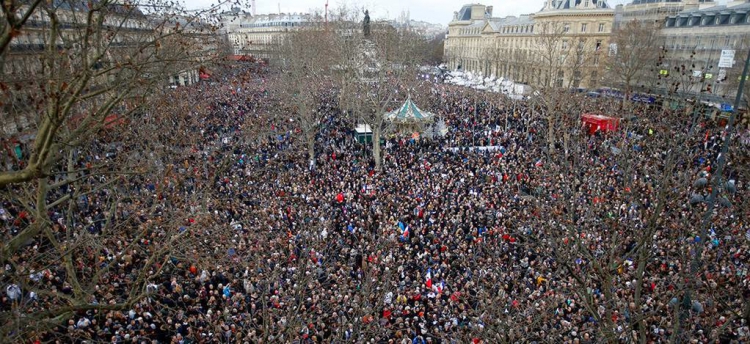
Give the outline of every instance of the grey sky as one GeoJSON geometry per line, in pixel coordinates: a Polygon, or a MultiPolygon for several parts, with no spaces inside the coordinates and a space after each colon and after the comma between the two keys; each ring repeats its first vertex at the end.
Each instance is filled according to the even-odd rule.
{"type": "MultiPolygon", "coordinates": [[[[402,11],[410,10],[411,19],[420,20],[438,24],[447,25],[452,18],[453,12],[459,10],[463,4],[477,2],[487,5],[494,6],[493,16],[516,15],[537,12],[542,8],[544,0],[487,0],[483,1],[427,0],[329,0],[329,8],[335,8],[342,4],[363,6],[370,9],[372,19],[389,18],[397,18],[402,11]]],[[[256,0],[257,14],[278,13],[279,5],[283,13],[309,12],[313,9],[323,9],[327,0],[256,0]]],[[[188,8],[203,8],[208,6],[216,0],[182,0],[188,8]]],[[[608,0],[612,7],[627,0],[608,0]]],[[[243,0],[249,4],[251,0],[243,0]]]]}

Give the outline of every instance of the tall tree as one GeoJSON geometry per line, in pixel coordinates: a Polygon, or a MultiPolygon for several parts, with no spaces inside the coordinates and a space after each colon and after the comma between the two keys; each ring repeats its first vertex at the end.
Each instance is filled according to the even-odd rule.
{"type": "Polygon", "coordinates": [[[559,22],[546,21],[536,25],[537,34],[534,39],[535,51],[541,72],[540,79],[536,86],[534,99],[538,104],[547,122],[547,133],[548,151],[552,154],[555,150],[555,131],[558,124],[560,111],[560,104],[565,98],[567,91],[561,90],[564,85],[565,73],[569,71],[567,67],[571,53],[574,49],[575,43],[571,43],[571,38],[567,34],[566,26],[559,22]]]}
{"type": "Polygon", "coordinates": [[[152,1],[30,2],[9,0],[2,3],[0,47],[0,91],[3,95],[0,116],[14,120],[15,127],[4,127],[6,136],[31,138],[14,167],[0,169],[0,193],[9,206],[23,214],[23,218],[0,246],[0,262],[5,268],[2,282],[19,286],[25,293],[33,292],[44,307],[34,302],[16,303],[12,311],[0,313],[0,335],[10,341],[19,341],[30,331],[54,328],[70,314],[81,311],[103,311],[127,309],[147,296],[147,286],[154,275],[162,272],[174,251],[184,249],[194,240],[175,224],[191,216],[162,196],[171,189],[187,187],[186,177],[176,175],[166,156],[179,157],[190,147],[192,136],[182,134],[187,113],[161,114],[156,118],[154,101],[164,96],[170,79],[181,75],[183,79],[197,78],[197,70],[202,66],[211,67],[221,44],[211,14],[215,9],[193,13],[174,7],[172,2],[152,1]],[[98,303],[105,289],[99,289],[111,276],[129,270],[128,284],[120,286],[122,294],[110,303],[98,303]],[[61,268],[48,275],[58,276],[62,293],[51,292],[44,279],[28,279],[33,267],[61,268]],[[153,186],[149,197],[133,200],[133,184],[153,186]],[[127,264],[135,256],[146,257],[144,266],[134,267],[127,264]],[[124,214],[123,209],[135,205],[142,210],[138,214],[124,214]],[[91,214],[89,223],[81,222],[83,212],[91,214]],[[121,256],[110,254],[124,249],[127,253],[121,256]]]}
{"type": "Polygon", "coordinates": [[[347,43],[337,44],[337,50],[346,50],[336,54],[340,69],[339,79],[342,91],[342,103],[356,122],[367,124],[371,128],[373,136],[372,151],[376,169],[381,170],[380,138],[386,123],[386,112],[396,107],[408,97],[411,91],[411,85],[416,82],[418,67],[425,61],[424,46],[425,40],[413,32],[401,31],[387,25],[372,27],[371,39],[363,39],[349,31],[340,37],[347,43]]]}
{"type": "Polygon", "coordinates": [[[326,51],[334,44],[333,33],[325,28],[320,22],[310,26],[287,35],[280,45],[280,78],[276,84],[280,99],[284,104],[281,108],[283,112],[282,119],[294,122],[291,126],[299,130],[303,137],[310,161],[313,165],[315,161],[315,140],[326,115],[320,110],[321,99],[333,86],[332,73],[333,67],[326,51]]]}
{"type": "Polygon", "coordinates": [[[662,50],[657,28],[652,24],[636,20],[632,20],[625,23],[616,30],[611,37],[609,56],[606,65],[608,77],[614,85],[621,85],[625,93],[622,104],[628,102],[635,87],[644,88],[646,81],[655,79],[654,69],[658,63],[660,54],[662,50]]]}

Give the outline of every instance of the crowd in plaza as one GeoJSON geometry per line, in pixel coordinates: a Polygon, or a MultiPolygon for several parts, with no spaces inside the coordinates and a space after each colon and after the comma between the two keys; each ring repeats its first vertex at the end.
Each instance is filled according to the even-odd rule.
{"type": "MultiPolygon", "coordinates": [[[[111,192],[96,192],[76,201],[76,219],[67,219],[65,209],[51,209],[52,233],[82,231],[108,238],[90,253],[111,268],[90,297],[92,303],[104,305],[127,301],[139,269],[151,268],[149,241],[165,240],[171,221],[203,244],[175,255],[157,272],[148,273],[147,295],[125,310],[95,309],[70,313],[59,327],[34,333],[33,341],[137,343],[482,343],[512,342],[565,343],[641,342],[644,328],[646,343],[667,343],[677,332],[693,343],[745,343],[750,341],[750,277],[748,271],[750,240],[747,149],[729,149],[719,185],[712,184],[726,136],[718,118],[686,118],[683,111],[642,110],[618,132],[588,136],[572,126],[554,152],[550,152],[546,114],[532,101],[474,101],[479,91],[440,85],[441,102],[419,105],[439,115],[449,131],[432,139],[389,136],[383,146],[382,170],[376,170],[368,145],[356,142],[352,119],[339,109],[336,93],[322,96],[319,111],[327,115],[316,138],[316,162],[312,166],[294,124],[277,113],[278,101],[264,79],[274,77],[255,68],[237,67],[199,84],[172,91],[175,102],[193,100],[184,129],[190,139],[172,156],[160,157],[171,170],[163,181],[131,175],[113,207],[111,192]],[[692,202],[693,198],[709,199],[716,186],[720,188],[713,216],[704,224],[707,203],[692,202]],[[107,221],[118,221],[133,229],[117,237],[106,236],[107,221]],[[462,148],[479,146],[493,148],[473,152],[462,148]],[[179,220],[162,214],[185,214],[179,220]]],[[[29,279],[23,284],[4,278],[0,311],[44,311],[53,293],[74,294],[61,261],[58,266],[5,266],[4,274],[20,268],[29,279]]],[[[30,223],[23,205],[5,200],[0,209],[3,240],[8,240],[30,223]]],[[[76,162],[83,167],[104,158],[110,145],[103,143],[88,149],[76,162]]],[[[40,253],[42,242],[32,242],[13,259],[23,262],[40,253]]],[[[116,154],[126,155],[128,147],[119,147],[116,154]]]]}

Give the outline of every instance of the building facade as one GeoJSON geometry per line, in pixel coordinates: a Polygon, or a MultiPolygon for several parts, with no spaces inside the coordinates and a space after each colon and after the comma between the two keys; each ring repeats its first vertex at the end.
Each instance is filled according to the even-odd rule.
{"type": "Polygon", "coordinates": [[[710,3],[714,0],[633,0],[632,2],[624,5],[618,5],[616,9],[616,23],[624,21],[636,20],[644,22],[654,23],[658,26],[662,25],[666,17],[675,15],[683,11],[698,8],[701,4],[710,3]]]}
{"type": "Polygon", "coordinates": [[[449,23],[444,48],[444,59],[450,69],[461,69],[465,70],[478,71],[485,66],[486,62],[482,53],[488,44],[484,39],[482,33],[485,26],[492,16],[492,7],[478,4],[464,5],[459,12],[454,12],[453,20],[449,23]]]}
{"type": "Polygon", "coordinates": [[[250,55],[257,58],[270,59],[274,57],[275,51],[284,36],[290,32],[311,24],[312,20],[311,16],[307,14],[269,14],[253,16],[235,10],[234,13],[226,14],[224,22],[227,29],[227,36],[230,44],[235,55],[250,55]]]}
{"type": "Polygon", "coordinates": [[[606,60],[617,53],[609,43],[613,34],[623,23],[635,20],[652,24],[658,32],[661,65],[654,78],[672,78],[648,88],[652,92],[667,92],[666,85],[678,84],[688,93],[727,97],[736,91],[737,78],[741,71],[742,61],[750,44],[750,0],[738,0],[720,5],[711,0],[637,0],[612,10],[604,0],[548,0],[539,12],[520,16],[492,17],[492,7],[479,4],[469,4],[462,7],[449,24],[445,44],[444,60],[451,70],[469,71],[486,76],[502,77],[534,86],[547,85],[590,88],[609,86],[606,75],[606,60]],[[722,51],[736,52],[736,62],[730,66],[718,67],[722,51]],[[687,66],[687,80],[678,80],[672,71],[677,66],[687,66]]]}
{"type": "Polygon", "coordinates": [[[671,70],[676,66],[686,65],[691,67],[691,78],[685,86],[687,92],[732,98],[736,90],[737,81],[741,74],[743,65],[743,59],[750,44],[750,2],[744,0],[731,2],[724,5],[717,5],[713,3],[706,3],[694,8],[666,17],[660,31],[666,53],[663,70],[671,70]],[[723,51],[734,51],[736,55],[732,66],[718,65],[723,51]]]}
{"type": "Polygon", "coordinates": [[[538,13],[498,18],[492,17],[492,7],[476,4],[466,5],[454,15],[454,19],[450,22],[445,45],[445,60],[450,68],[474,72],[487,76],[493,75],[536,86],[555,85],[561,87],[596,87],[603,72],[602,56],[612,31],[615,11],[602,0],[548,0],[538,13]]]}

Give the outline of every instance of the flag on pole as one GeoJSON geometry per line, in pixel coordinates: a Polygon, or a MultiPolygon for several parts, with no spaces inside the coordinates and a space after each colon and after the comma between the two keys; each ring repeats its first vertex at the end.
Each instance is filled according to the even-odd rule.
{"type": "Polygon", "coordinates": [[[409,226],[405,225],[403,222],[399,221],[398,224],[399,229],[401,234],[401,239],[405,239],[404,240],[408,239],[409,235],[409,226]]]}
{"type": "Polygon", "coordinates": [[[433,285],[432,282],[432,278],[431,269],[428,269],[427,273],[426,278],[425,286],[429,289],[432,289],[433,285]]]}
{"type": "Polygon", "coordinates": [[[441,294],[443,292],[445,284],[443,280],[441,280],[440,283],[436,284],[434,290],[439,294],[441,294]]]}

